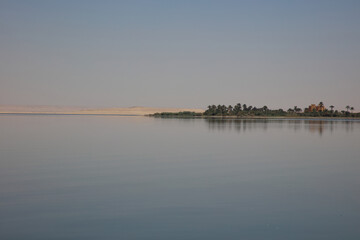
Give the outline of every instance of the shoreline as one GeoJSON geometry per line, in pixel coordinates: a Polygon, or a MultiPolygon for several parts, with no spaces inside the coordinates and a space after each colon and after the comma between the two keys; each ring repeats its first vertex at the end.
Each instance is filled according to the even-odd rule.
{"type": "Polygon", "coordinates": [[[287,119],[294,120],[360,120],[360,117],[323,117],[319,116],[319,117],[289,116],[161,116],[145,115],[145,116],[157,118],[167,118],[172,119],[170,118],[179,119],[196,119],[194,118],[201,119],[233,119],[237,120],[250,119],[248,120],[255,119],[255,120],[262,119],[274,119],[289,120],[287,119]]]}
{"type": "Polygon", "coordinates": [[[39,116],[44,115],[51,116],[49,115],[60,116],[83,116],[81,115],[88,116],[143,116],[145,115],[129,114],[125,114],[107,113],[39,113],[25,112],[21,113],[5,112],[0,112],[0,116],[3,115],[30,115],[39,116]]]}
{"type": "Polygon", "coordinates": [[[169,108],[147,107],[142,107],[114,108],[88,108],[66,107],[62,107],[40,106],[5,106],[0,105],[0,114],[35,114],[39,115],[43,114],[52,115],[122,115],[141,116],[153,114],[157,112],[165,112],[163,111],[174,113],[181,111],[192,111],[201,113],[205,110],[200,109],[184,108],[169,108]]]}
{"type": "Polygon", "coordinates": [[[154,116],[154,114],[133,113],[133,114],[129,113],[103,112],[79,111],[81,112],[0,112],[0,116],[3,115],[15,115],[22,116],[20,115],[45,116],[112,116],[135,117],[148,117],[168,119],[202,119],[235,120],[360,120],[360,117],[323,117],[319,116],[315,117],[307,116],[170,116],[172,115],[166,116],[154,116]]]}

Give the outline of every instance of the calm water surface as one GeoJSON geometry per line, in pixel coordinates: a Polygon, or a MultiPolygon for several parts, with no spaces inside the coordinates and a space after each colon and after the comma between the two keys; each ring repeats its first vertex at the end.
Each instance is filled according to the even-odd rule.
{"type": "Polygon", "coordinates": [[[0,120],[0,239],[126,239],[172,240],[201,239],[308,239],[337,239],[360,240],[360,121],[253,120],[158,119],[143,117],[69,116],[19,116],[1,115],[0,120]]]}

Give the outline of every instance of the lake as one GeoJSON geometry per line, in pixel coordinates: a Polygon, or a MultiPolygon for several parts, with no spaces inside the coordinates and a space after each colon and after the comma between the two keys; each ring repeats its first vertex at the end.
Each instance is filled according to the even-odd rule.
{"type": "Polygon", "coordinates": [[[166,240],[207,239],[285,239],[334,239],[360,240],[360,121],[326,120],[264,120],[170,119],[124,116],[0,115],[0,239],[6,240],[17,239],[126,239],[166,240]]]}

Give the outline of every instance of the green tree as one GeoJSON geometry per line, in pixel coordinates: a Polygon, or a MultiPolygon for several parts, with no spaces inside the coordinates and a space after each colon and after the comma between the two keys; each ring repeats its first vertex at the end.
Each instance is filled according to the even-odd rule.
{"type": "Polygon", "coordinates": [[[216,109],[216,115],[222,115],[222,106],[220,105],[218,105],[216,109]]]}
{"type": "Polygon", "coordinates": [[[210,116],[215,115],[216,115],[216,109],[217,109],[215,105],[209,105],[208,108],[204,113],[204,115],[210,116]]]}
{"type": "Polygon", "coordinates": [[[233,108],[230,104],[228,107],[228,113],[229,115],[233,115],[233,108]]]}
{"type": "Polygon", "coordinates": [[[222,111],[223,115],[228,115],[228,108],[224,105],[222,105],[222,111]]]}
{"type": "Polygon", "coordinates": [[[241,111],[242,108],[240,103],[238,103],[234,106],[233,111],[234,115],[238,115],[241,111]]]}
{"type": "Polygon", "coordinates": [[[348,105],[346,106],[347,112],[349,112],[350,106],[348,105]]]}

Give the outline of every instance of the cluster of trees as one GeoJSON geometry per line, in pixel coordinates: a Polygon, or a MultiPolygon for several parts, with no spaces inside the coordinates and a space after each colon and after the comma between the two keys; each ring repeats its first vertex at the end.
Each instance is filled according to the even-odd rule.
{"type": "Polygon", "coordinates": [[[241,105],[243,104],[237,103],[239,104],[234,105],[234,107],[231,105],[227,106],[223,105],[209,105],[207,110],[202,114],[205,116],[258,116],[285,116],[288,114],[282,109],[271,110],[266,106],[264,106],[259,108],[251,106],[252,105],[247,106],[246,104],[241,105]]]}
{"type": "MultiPolygon", "coordinates": [[[[323,111],[316,111],[315,109],[312,111],[308,111],[308,108],[303,110],[295,105],[294,108],[289,108],[286,112],[282,109],[277,109],[273,110],[265,106],[259,108],[239,103],[233,106],[231,105],[228,106],[224,105],[209,105],[207,109],[203,114],[205,116],[292,116],[315,117],[360,117],[360,113],[353,113],[355,107],[345,106],[346,111],[344,110],[340,111],[338,110],[334,110],[335,107],[333,105],[329,106],[330,110],[326,109],[325,107],[323,111]]],[[[323,101],[317,106],[324,107],[323,101]]]]}
{"type": "Polygon", "coordinates": [[[152,114],[151,116],[158,117],[190,117],[213,116],[236,116],[240,117],[253,116],[287,116],[292,117],[296,116],[303,117],[355,117],[360,118],[360,113],[354,113],[354,107],[347,106],[345,107],[346,111],[344,110],[340,111],[338,110],[334,110],[335,107],[333,105],[329,106],[330,110],[325,108],[323,102],[319,102],[318,106],[320,110],[313,109],[311,112],[307,107],[304,111],[296,106],[285,111],[282,109],[276,109],[274,110],[270,109],[266,106],[260,107],[260,108],[249,105],[237,103],[235,106],[229,105],[230,106],[222,105],[209,105],[207,109],[204,113],[199,113],[187,111],[174,113],[166,112],[152,114]]]}
{"type": "Polygon", "coordinates": [[[320,117],[360,117],[360,113],[354,113],[349,111],[341,110],[342,111],[335,110],[331,110],[325,109],[325,111],[317,112],[316,111],[300,113],[299,115],[302,116],[320,117]]]}
{"type": "MultiPolygon", "coordinates": [[[[306,111],[299,113],[300,116],[304,116],[321,117],[360,117],[360,113],[354,113],[354,107],[351,107],[348,105],[345,107],[346,111],[344,110],[334,110],[335,106],[331,105],[329,106],[330,110],[325,108],[325,110],[323,111],[318,111],[314,110],[310,112],[311,111],[306,111]]],[[[324,106],[323,102],[320,102],[318,106],[324,107],[322,106],[324,106]]]]}

